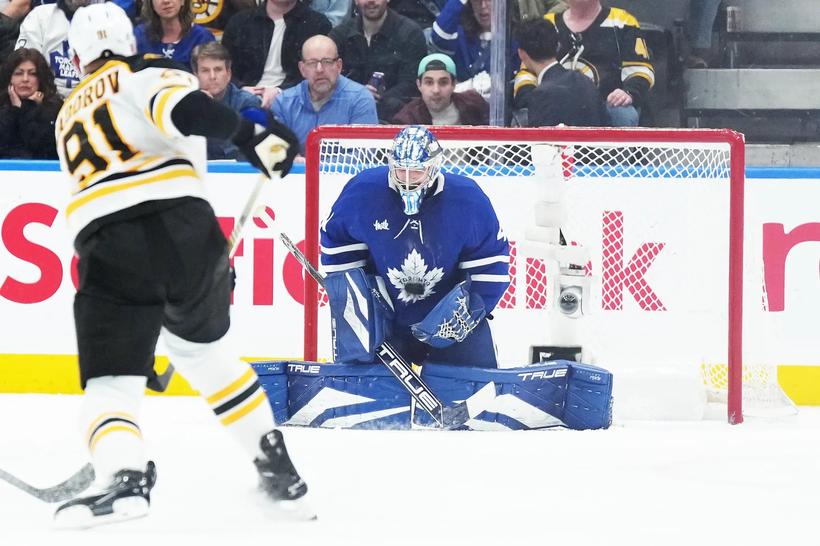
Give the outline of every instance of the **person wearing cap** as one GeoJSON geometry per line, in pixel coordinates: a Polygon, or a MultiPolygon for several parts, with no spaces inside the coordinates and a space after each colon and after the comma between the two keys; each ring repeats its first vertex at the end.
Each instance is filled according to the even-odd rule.
{"type": "Polygon", "coordinates": [[[298,138],[302,153],[309,133],[316,126],[332,124],[378,124],[376,101],[370,92],[362,85],[341,75],[343,63],[339,56],[335,42],[329,36],[317,35],[308,39],[303,46],[298,68],[305,79],[296,86],[286,90],[275,99],[272,108],[274,116],[292,130],[298,138]]]}
{"type": "Polygon", "coordinates": [[[421,98],[414,98],[399,111],[393,119],[395,124],[450,125],[487,125],[489,121],[489,105],[476,90],[455,93],[456,70],[455,63],[449,56],[439,53],[434,53],[423,58],[419,64],[416,84],[421,94],[421,98]]]}

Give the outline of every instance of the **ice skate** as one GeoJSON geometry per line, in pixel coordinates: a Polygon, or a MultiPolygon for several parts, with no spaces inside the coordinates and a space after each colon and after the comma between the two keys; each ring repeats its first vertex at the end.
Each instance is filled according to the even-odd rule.
{"type": "Polygon", "coordinates": [[[144,472],[133,470],[121,470],[116,473],[111,483],[96,494],[76,498],[60,506],[55,513],[55,524],[62,528],[84,528],[138,518],[147,515],[150,504],[150,492],[156,482],[156,470],[153,462],[149,461],[144,472]]]}
{"type": "Polygon", "coordinates": [[[260,475],[260,488],[274,503],[278,517],[291,520],[313,520],[318,518],[311,507],[307,498],[307,485],[297,472],[288,454],[281,431],[275,429],[261,437],[260,446],[265,458],[258,458],[253,460],[260,475]]]}

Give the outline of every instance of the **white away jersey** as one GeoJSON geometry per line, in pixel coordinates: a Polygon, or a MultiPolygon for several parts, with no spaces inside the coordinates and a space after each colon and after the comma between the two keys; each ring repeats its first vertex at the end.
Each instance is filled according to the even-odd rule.
{"type": "Polygon", "coordinates": [[[113,59],[84,79],[65,101],[55,124],[57,147],[62,169],[70,177],[72,197],[66,210],[68,224],[74,238],[91,221],[144,202],[188,196],[204,198],[203,180],[206,172],[206,142],[203,137],[182,135],[171,121],[171,111],[181,99],[199,87],[196,77],[189,73],[169,67],[167,63],[147,55],[145,58],[113,59]]]}

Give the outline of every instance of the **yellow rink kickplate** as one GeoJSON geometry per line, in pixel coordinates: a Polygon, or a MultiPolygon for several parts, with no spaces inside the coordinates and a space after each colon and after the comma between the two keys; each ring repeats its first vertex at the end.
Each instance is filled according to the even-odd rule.
{"type": "MultiPolygon", "coordinates": [[[[77,361],[77,355],[0,354],[0,393],[36,393],[59,394],[81,394],[77,361]]],[[[779,365],[778,370],[778,382],[783,390],[796,405],[820,405],[820,366],[779,365]]],[[[197,393],[178,373],[174,375],[164,395],[196,395],[197,393]]],[[[162,373],[168,365],[168,357],[157,357],[155,367],[158,373],[162,373]]],[[[242,357],[247,362],[271,360],[271,357],[242,357]]]]}

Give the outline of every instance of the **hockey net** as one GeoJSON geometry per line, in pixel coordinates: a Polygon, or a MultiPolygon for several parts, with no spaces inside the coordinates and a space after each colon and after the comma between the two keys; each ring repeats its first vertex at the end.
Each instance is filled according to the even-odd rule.
{"type": "MultiPolygon", "coordinates": [[[[446,151],[442,170],[473,177],[491,199],[511,246],[511,283],[494,313],[493,329],[502,367],[527,365],[531,346],[582,346],[583,357],[616,373],[623,368],[699,370],[711,401],[726,403],[730,423],[742,422],[742,400],[753,406],[777,405],[780,390],[772,367],[764,363],[765,374],[743,374],[743,209],[744,157],[742,136],[731,131],[695,130],[440,127],[432,129],[446,151]],[[540,250],[544,243],[528,241],[536,203],[544,198],[545,186],[561,193],[561,232],[568,245],[583,246],[590,255],[582,270],[591,279],[590,313],[579,320],[568,319],[555,309],[557,272],[540,250]]],[[[305,252],[317,264],[319,223],[348,179],[365,168],[385,165],[396,126],[325,127],[313,131],[307,144],[305,252]]],[[[305,358],[314,359],[324,351],[317,309],[323,300],[314,282],[305,282],[305,358]]]]}

